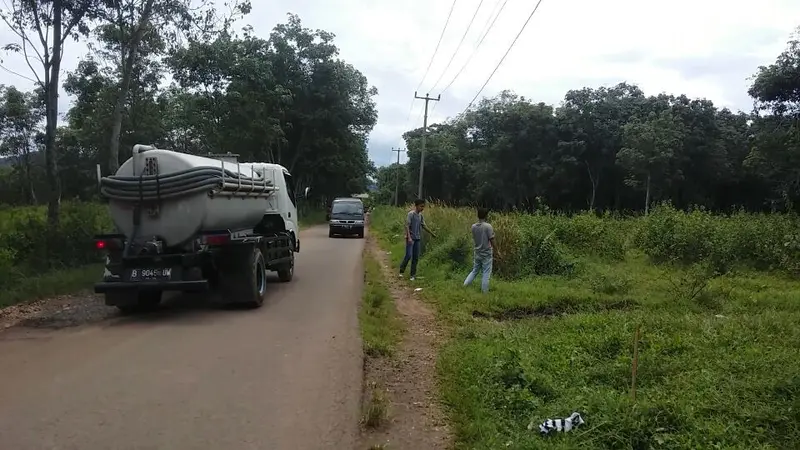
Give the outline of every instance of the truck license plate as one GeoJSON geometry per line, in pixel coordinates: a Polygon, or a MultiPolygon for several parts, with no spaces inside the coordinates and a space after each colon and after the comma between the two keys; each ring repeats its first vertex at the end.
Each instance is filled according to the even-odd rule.
{"type": "Polygon", "coordinates": [[[169,281],[172,277],[172,268],[137,268],[135,269],[129,269],[129,274],[128,279],[133,282],[140,281],[169,281]]]}

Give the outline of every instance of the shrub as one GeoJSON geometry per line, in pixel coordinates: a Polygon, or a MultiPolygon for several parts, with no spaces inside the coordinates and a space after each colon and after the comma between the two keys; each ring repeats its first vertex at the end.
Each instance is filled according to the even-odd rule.
{"type": "Polygon", "coordinates": [[[59,228],[52,231],[48,226],[44,208],[27,207],[6,209],[0,212],[0,289],[18,281],[20,277],[40,274],[49,270],[78,266],[99,261],[100,256],[92,244],[92,237],[97,234],[111,231],[113,227],[105,205],[90,203],[64,203],[62,207],[59,228]]]}
{"type": "MultiPolygon", "coordinates": [[[[641,251],[657,264],[676,264],[686,266],[702,264],[721,274],[727,273],[737,265],[758,270],[777,270],[789,273],[800,273],[800,221],[793,215],[737,212],[729,215],[714,214],[701,208],[686,212],[677,210],[667,203],[656,206],[647,217],[625,218],[585,213],[570,217],[549,212],[533,214],[507,213],[491,213],[489,219],[496,231],[496,242],[504,257],[495,259],[495,272],[501,277],[512,279],[535,275],[555,275],[569,273],[573,266],[573,255],[588,256],[611,262],[623,260],[628,250],[641,251]]],[[[476,220],[473,208],[448,208],[433,204],[426,209],[426,221],[437,233],[438,239],[424,239],[424,247],[429,258],[438,262],[446,261],[454,269],[469,265],[472,251],[469,227],[476,220]]],[[[372,225],[391,237],[402,239],[405,208],[378,207],[372,217],[372,225]]]]}

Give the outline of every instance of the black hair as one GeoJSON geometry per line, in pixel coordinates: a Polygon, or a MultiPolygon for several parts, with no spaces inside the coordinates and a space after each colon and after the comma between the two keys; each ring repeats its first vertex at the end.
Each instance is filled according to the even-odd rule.
{"type": "Polygon", "coordinates": [[[417,206],[423,205],[425,204],[425,200],[421,199],[417,199],[414,201],[414,205],[417,206]]]}
{"type": "Polygon", "coordinates": [[[488,212],[489,212],[487,208],[480,207],[478,208],[477,209],[477,216],[479,220],[486,220],[488,216],[488,212]]]}

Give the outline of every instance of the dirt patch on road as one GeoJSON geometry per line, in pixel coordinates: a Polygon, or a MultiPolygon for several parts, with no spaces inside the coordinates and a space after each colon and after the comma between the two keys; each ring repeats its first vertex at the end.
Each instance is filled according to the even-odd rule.
{"type": "Polygon", "coordinates": [[[16,326],[39,328],[61,328],[81,325],[105,320],[118,315],[116,309],[105,306],[103,298],[89,291],[68,295],[62,295],[18,304],[0,309],[0,331],[16,326]]]}
{"type": "Polygon", "coordinates": [[[377,406],[368,404],[377,392],[386,409],[386,419],[376,426],[363,426],[359,449],[443,449],[451,447],[451,434],[440,405],[436,383],[436,363],[438,347],[445,332],[436,321],[433,311],[414,294],[413,288],[403,284],[397,277],[385,252],[380,249],[374,237],[368,236],[366,245],[381,265],[383,269],[384,280],[394,299],[399,316],[405,323],[405,333],[394,356],[387,358],[365,358],[365,382],[367,409],[377,406]]]}

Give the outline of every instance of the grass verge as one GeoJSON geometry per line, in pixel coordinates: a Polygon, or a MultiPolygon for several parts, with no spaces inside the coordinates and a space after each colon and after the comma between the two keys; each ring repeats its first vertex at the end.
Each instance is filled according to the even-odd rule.
{"type": "Polygon", "coordinates": [[[365,354],[372,357],[391,356],[394,352],[399,342],[403,329],[402,323],[397,316],[394,301],[389,290],[384,282],[380,264],[367,248],[364,253],[365,280],[362,303],[359,313],[359,318],[362,338],[365,354]]]}
{"type": "Polygon", "coordinates": [[[7,288],[0,296],[0,308],[23,302],[60,295],[70,294],[87,288],[100,279],[103,271],[103,264],[91,264],[74,268],[53,271],[37,276],[27,276],[19,278],[15,284],[7,288]]]}
{"type": "MultiPolygon", "coordinates": [[[[706,448],[747,449],[788,449],[800,442],[800,297],[800,281],[777,272],[761,272],[746,266],[718,275],[702,261],[685,265],[652,264],[652,250],[631,245],[643,237],[620,233],[637,231],[612,218],[597,219],[597,224],[582,224],[588,218],[564,219],[497,217],[494,223],[507,260],[497,262],[500,278],[493,278],[490,295],[481,295],[478,286],[463,288],[461,284],[470,267],[468,232],[472,214],[447,208],[429,207],[426,221],[440,237],[428,243],[420,265],[422,296],[436,307],[439,317],[454,328],[454,336],[442,349],[438,363],[439,382],[456,431],[456,448],[483,449],[593,449],[706,448]],[[548,418],[565,417],[574,411],[581,412],[587,423],[570,434],[540,437],[537,424],[548,418]],[[634,330],[641,326],[635,401],[631,394],[634,330]],[[620,234],[608,237],[589,235],[599,229],[620,234]],[[529,220],[533,228],[516,230],[529,220]],[[568,233],[585,226],[587,232],[568,233]]],[[[403,210],[379,208],[373,215],[373,235],[377,234],[397,265],[403,255],[402,240],[396,236],[403,219],[403,210]]],[[[720,219],[723,225],[734,229],[737,224],[720,219]]]]}
{"type": "Polygon", "coordinates": [[[322,224],[326,222],[325,217],[325,211],[321,209],[313,209],[310,208],[299,211],[299,225],[301,229],[304,229],[313,226],[322,224]]]}

